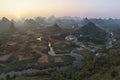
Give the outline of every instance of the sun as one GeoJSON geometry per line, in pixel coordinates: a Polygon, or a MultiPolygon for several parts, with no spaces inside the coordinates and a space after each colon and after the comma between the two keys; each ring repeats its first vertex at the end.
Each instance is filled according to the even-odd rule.
{"type": "Polygon", "coordinates": [[[19,8],[15,8],[14,10],[14,14],[18,20],[19,18],[20,20],[22,13],[23,15],[23,10],[19,8]]]}
{"type": "Polygon", "coordinates": [[[15,19],[19,20],[20,18],[21,20],[21,14],[15,14],[15,19]]]}
{"type": "Polygon", "coordinates": [[[16,16],[19,20],[20,16],[19,15],[16,16]]]}

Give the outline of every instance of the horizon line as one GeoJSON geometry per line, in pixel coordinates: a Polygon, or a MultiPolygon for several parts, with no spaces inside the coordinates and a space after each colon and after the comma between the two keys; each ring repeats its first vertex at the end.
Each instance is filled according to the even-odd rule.
{"type": "Polygon", "coordinates": [[[86,19],[84,18],[91,19],[120,19],[120,18],[110,17],[89,17],[85,16],[87,17],[74,16],[56,16],[53,15],[49,16],[37,16],[29,17],[21,18],[17,19],[19,18],[15,18],[5,17],[7,16],[0,17],[0,19],[4,18],[4,17],[8,19],[9,20],[17,20],[30,19],[34,19],[38,17],[45,18],[47,19],[53,16],[53,17],[58,18],[62,18],[66,17],[75,18],[86,19]]]}

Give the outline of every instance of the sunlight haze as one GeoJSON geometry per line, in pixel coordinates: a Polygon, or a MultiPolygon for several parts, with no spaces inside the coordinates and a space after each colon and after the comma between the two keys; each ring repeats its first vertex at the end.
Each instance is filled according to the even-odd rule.
{"type": "Polygon", "coordinates": [[[119,7],[120,0],[0,0],[0,17],[5,17],[17,19],[18,18],[25,18],[39,16],[48,16],[52,15],[59,16],[72,16],[89,17],[98,17],[109,18],[107,17],[119,18],[120,16],[120,10],[119,12],[120,6],[119,7]]]}

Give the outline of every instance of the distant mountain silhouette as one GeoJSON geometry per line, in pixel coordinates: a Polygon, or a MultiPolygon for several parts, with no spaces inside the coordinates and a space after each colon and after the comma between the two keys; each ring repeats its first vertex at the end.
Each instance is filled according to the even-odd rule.
{"type": "Polygon", "coordinates": [[[9,34],[14,33],[16,29],[14,23],[16,23],[12,20],[10,21],[6,18],[4,16],[0,22],[0,33],[3,34],[9,34]]]}
{"type": "Polygon", "coordinates": [[[83,18],[85,19],[81,20],[81,25],[85,25],[91,21],[87,18],[83,18]]]}
{"type": "Polygon", "coordinates": [[[11,22],[6,18],[4,16],[0,22],[0,33],[2,33],[8,31],[11,24],[11,22]]]}
{"type": "Polygon", "coordinates": [[[70,34],[77,36],[78,38],[78,40],[83,41],[91,41],[97,43],[104,43],[105,42],[106,32],[103,30],[97,27],[94,23],[90,22],[87,23],[87,24],[80,28],[76,30],[72,33],[70,34]]]}
{"type": "Polygon", "coordinates": [[[120,19],[115,19],[109,18],[111,19],[90,19],[90,21],[91,21],[97,25],[99,27],[106,30],[113,31],[118,28],[120,28],[120,19]]]}
{"type": "Polygon", "coordinates": [[[80,28],[81,29],[76,30],[76,32],[81,34],[84,35],[91,35],[104,34],[105,32],[105,31],[97,27],[94,23],[90,22],[87,23],[87,24],[80,28]]]}
{"type": "Polygon", "coordinates": [[[31,29],[32,28],[36,28],[40,26],[39,23],[35,22],[35,20],[31,19],[26,19],[23,25],[25,28],[31,29]]]}
{"type": "Polygon", "coordinates": [[[10,33],[14,33],[16,30],[14,23],[14,21],[12,19],[8,32],[10,33]]]}
{"type": "Polygon", "coordinates": [[[54,26],[48,27],[47,28],[48,30],[52,32],[61,32],[62,31],[61,27],[57,24],[52,25],[54,26]]]}

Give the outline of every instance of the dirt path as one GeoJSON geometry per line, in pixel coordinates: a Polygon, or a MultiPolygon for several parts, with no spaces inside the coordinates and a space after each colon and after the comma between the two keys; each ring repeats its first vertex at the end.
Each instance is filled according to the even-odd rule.
{"type": "Polygon", "coordinates": [[[38,51],[36,52],[42,56],[38,58],[38,62],[43,63],[48,62],[48,55],[40,52],[41,51],[38,51]]]}
{"type": "Polygon", "coordinates": [[[29,57],[25,57],[22,55],[18,55],[19,62],[20,61],[32,59],[32,57],[28,56],[29,57]]]}
{"type": "Polygon", "coordinates": [[[54,57],[54,62],[63,62],[63,59],[60,57],[54,57]]]}
{"type": "Polygon", "coordinates": [[[0,56],[0,62],[7,62],[7,61],[12,54],[8,54],[0,56]]]}

